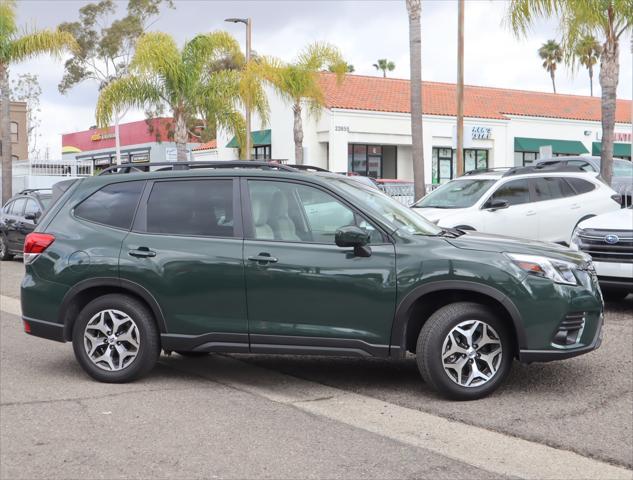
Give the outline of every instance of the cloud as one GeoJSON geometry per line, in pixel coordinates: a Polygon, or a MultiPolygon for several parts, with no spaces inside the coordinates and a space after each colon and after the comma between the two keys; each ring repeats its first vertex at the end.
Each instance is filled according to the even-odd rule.
{"type": "MultiPolygon", "coordinates": [[[[372,65],[379,58],[389,58],[397,64],[392,77],[407,78],[409,74],[408,41],[408,21],[404,0],[384,1],[233,1],[177,0],[175,10],[165,8],[151,29],[171,33],[180,44],[200,32],[224,29],[235,35],[242,45],[244,41],[244,25],[224,23],[224,18],[250,16],[253,20],[253,47],[258,53],[274,55],[291,61],[303,46],[317,40],[330,42],[340,47],[345,57],[360,74],[378,75],[372,65]]],[[[507,2],[488,0],[468,0],[465,6],[465,82],[470,84],[551,92],[551,82],[536,53],[539,46],[548,39],[557,37],[557,25],[553,22],[544,22],[535,27],[527,39],[516,39],[502,24],[507,2]]],[[[12,67],[12,73],[27,72],[39,74],[42,87],[42,146],[49,145],[51,156],[58,156],[61,148],[61,133],[85,129],[94,124],[94,107],[97,96],[97,85],[89,82],[76,87],[64,96],[58,93],[57,86],[63,75],[63,64],[46,56],[12,67]]],[[[423,1],[422,33],[423,78],[427,80],[455,82],[456,71],[457,3],[452,0],[423,1]]],[[[18,2],[18,22],[31,28],[54,27],[62,22],[77,19],[79,6],[88,2],[71,0],[29,0],[18,2]]],[[[557,90],[562,93],[588,94],[589,84],[586,70],[580,69],[574,76],[563,66],[557,71],[557,90]]],[[[632,98],[630,36],[621,42],[619,98],[632,98]]],[[[125,120],[142,119],[142,112],[132,111],[125,120]]],[[[600,94],[596,71],[594,90],[600,94]]],[[[118,1],[119,9],[123,14],[125,2],[118,1]]]]}

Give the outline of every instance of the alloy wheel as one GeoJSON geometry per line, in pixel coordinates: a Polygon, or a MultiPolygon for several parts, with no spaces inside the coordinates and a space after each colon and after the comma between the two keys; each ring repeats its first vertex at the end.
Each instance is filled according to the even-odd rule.
{"type": "Polygon", "coordinates": [[[106,371],[119,371],[129,366],[137,356],[139,351],[140,339],[139,329],[133,319],[121,310],[107,309],[97,313],[89,320],[84,331],[84,346],[86,353],[93,364],[106,371]]]}
{"type": "Polygon", "coordinates": [[[500,336],[491,326],[484,322],[477,320],[467,320],[453,327],[444,339],[442,351],[442,364],[445,372],[452,381],[463,387],[479,387],[489,382],[497,373],[501,365],[503,352],[500,336]]]}

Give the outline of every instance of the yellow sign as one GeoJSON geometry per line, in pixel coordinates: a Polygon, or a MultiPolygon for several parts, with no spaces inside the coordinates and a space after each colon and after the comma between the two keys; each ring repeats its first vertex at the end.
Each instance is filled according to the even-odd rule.
{"type": "Polygon", "coordinates": [[[98,141],[112,138],[116,137],[114,133],[105,133],[103,134],[93,134],[91,137],[91,141],[98,141]]]}

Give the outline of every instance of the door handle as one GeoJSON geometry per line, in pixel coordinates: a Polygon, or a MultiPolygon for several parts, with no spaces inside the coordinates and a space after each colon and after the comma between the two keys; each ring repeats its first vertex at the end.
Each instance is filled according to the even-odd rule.
{"type": "Polygon", "coordinates": [[[137,249],[133,249],[128,252],[130,256],[136,257],[139,258],[145,258],[154,257],[156,256],[156,252],[149,249],[150,248],[144,247],[140,247],[137,249]]]}
{"type": "Polygon", "coordinates": [[[270,254],[266,253],[260,253],[259,255],[247,257],[249,261],[258,262],[262,264],[267,263],[277,263],[278,259],[274,257],[270,256],[270,254]]]}
{"type": "Polygon", "coordinates": [[[536,211],[528,211],[526,214],[526,216],[532,216],[536,214],[536,211]]]}

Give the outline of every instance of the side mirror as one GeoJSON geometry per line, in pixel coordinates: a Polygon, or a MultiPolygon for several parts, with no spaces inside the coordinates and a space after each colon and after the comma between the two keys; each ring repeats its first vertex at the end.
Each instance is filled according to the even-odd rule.
{"type": "Polygon", "coordinates": [[[354,247],[354,255],[361,257],[369,257],[371,254],[371,250],[367,245],[370,240],[370,234],[366,231],[357,226],[346,226],[339,229],[335,232],[335,242],[337,246],[345,248],[348,247],[354,247]]]}
{"type": "Polygon", "coordinates": [[[485,208],[491,211],[495,211],[500,209],[504,209],[509,207],[509,204],[507,200],[502,200],[496,199],[498,200],[491,200],[486,203],[485,208]]]}
{"type": "Polygon", "coordinates": [[[36,214],[38,213],[26,213],[24,217],[26,220],[30,220],[36,222],[39,215],[36,214]]]}

